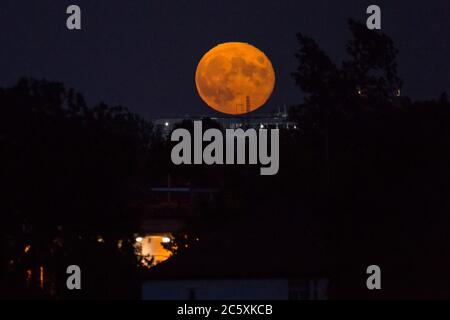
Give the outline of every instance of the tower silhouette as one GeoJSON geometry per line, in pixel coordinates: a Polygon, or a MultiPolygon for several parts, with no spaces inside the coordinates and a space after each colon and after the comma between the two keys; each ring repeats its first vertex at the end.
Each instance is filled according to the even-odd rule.
{"type": "Polygon", "coordinates": [[[247,95],[245,98],[245,102],[243,103],[237,103],[236,106],[236,114],[241,113],[249,113],[251,110],[250,96],[247,95]]]}

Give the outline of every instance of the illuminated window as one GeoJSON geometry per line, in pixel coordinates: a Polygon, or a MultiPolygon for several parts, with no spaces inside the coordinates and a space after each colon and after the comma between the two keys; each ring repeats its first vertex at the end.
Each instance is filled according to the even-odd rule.
{"type": "Polygon", "coordinates": [[[164,261],[171,257],[172,253],[163,246],[163,244],[171,243],[171,239],[170,235],[145,235],[147,236],[137,237],[141,239],[137,243],[139,249],[142,256],[150,260],[153,259],[153,266],[164,261]]]}

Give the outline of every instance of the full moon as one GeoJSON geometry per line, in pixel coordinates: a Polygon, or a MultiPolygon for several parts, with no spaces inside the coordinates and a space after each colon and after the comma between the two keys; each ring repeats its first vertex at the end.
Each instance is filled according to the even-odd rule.
{"type": "Polygon", "coordinates": [[[259,108],[267,102],[273,91],[275,84],[275,73],[272,64],[266,55],[261,51],[250,44],[237,42],[230,42],[221,44],[213,48],[203,56],[198,65],[195,77],[197,90],[201,98],[207,105],[219,112],[236,115],[249,113],[259,108]]]}

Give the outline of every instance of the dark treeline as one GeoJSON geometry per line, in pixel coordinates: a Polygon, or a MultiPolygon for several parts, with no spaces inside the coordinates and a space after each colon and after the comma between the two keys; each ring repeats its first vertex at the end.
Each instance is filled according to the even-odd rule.
{"type": "Polygon", "coordinates": [[[450,169],[450,105],[444,92],[437,100],[417,102],[401,95],[402,82],[397,74],[396,50],[390,38],[383,33],[368,31],[365,25],[349,20],[349,26],[353,37],[346,46],[348,57],[339,67],[321,50],[314,40],[299,34],[298,68],[292,76],[305,94],[305,103],[291,109],[291,114],[300,124],[301,130],[289,149],[290,154],[280,158],[292,164],[281,163],[286,176],[295,177],[296,192],[307,194],[320,225],[329,261],[328,266],[333,278],[337,297],[372,297],[377,295],[368,293],[362,280],[366,267],[372,264],[380,265],[384,273],[384,286],[380,297],[449,297],[447,290],[450,279],[446,271],[450,267],[448,226],[450,222],[449,211],[450,169]]]}
{"type": "MultiPolygon", "coordinates": [[[[185,232],[200,235],[203,243],[218,230],[226,228],[233,234],[233,224],[276,220],[274,233],[283,233],[283,240],[276,245],[287,248],[291,255],[277,264],[290,263],[296,260],[309,260],[296,249],[312,240],[322,249],[317,268],[331,278],[332,297],[371,297],[365,286],[365,268],[372,264],[381,265],[383,273],[383,297],[449,298],[450,270],[449,202],[450,180],[450,105],[445,94],[429,101],[414,101],[401,95],[402,82],[397,73],[397,52],[390,38],[382,33],[367,30],[363,25],[350,21],[351,39],[347,45],[348,60],[339,65],[332,61],[313,39],[299,33],[298,68],[292,76],[305,95],[304,103],[290,108],[290,117],[298,123],[298,129],[280,131],[280,172],[275,176],[259,176],[259,166],[172,166],[170,159],[171,144],[148,122],[123,108],[103,105],[88,107],[80,95],[58,83],[23,79],[13,87],[0,89],[1,211],[0,291],[1,297],[73,297],[90,298],[139,297],[139,259],[133,250],[134,233],[139,230],[141,208],[151,186],[164,186],[169,173],[174,184],[220,188],[219,198],[214,208],[197,208],[201,212],[185,232]],[[84,271],[85,290],[78,294],[65,290],[65,267],[77,263],[84,271]],[[46,290],[39,289],[39,269],[45,265],[46,290]]],[[[248,228],[258,240],[254,245],[265,246],[265,234],[249,223],[248,228]]],[[[189,129],[193,123],[186,122],[179,125],[189,129]]],[[[212,120],[203,127],[218,126],[212,120]]]]}

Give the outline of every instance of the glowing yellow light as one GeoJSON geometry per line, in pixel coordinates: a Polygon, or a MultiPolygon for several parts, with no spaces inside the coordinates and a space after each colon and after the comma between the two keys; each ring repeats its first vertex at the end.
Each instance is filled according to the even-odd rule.
{"type": "Polygon", "coordinates": [[[172,240],[168,237],[163,237],[162,239],[162,243],[170,243],[171,241],[172,240]]]}
{"type": "Polygon", "coordinates": [[[139,243],[143,241],[143,238],[141,237],[137,237],[136,240],[136,242],[140,242],[139,243]]]}
{"type": "Polygon", "coordinates": [[[24,249],[25,254],[26,253],[30,250],[31,246],[32,245],[26,245],[24,249]]]}
{"type": "Polygon", "coordinates": [[[39,277],[40,288],[43,289],[44,287],[44,270],[43,266],[40,266],[40,279],[39,277]]]}
{"type": "Polygon", "coordinates": [[[142,264],[148,267],[151,267],[166,260],[172,256],[172,252],[166,249],[163,244],[166,243],[172,242],[172,237],[168,234],[164,235],[149,235],[141,236],[142,240],[136,242],[135,246],[140,253],[142,258],[153,259],[152,263],[150,264],[143,259],[142,264]]]}

